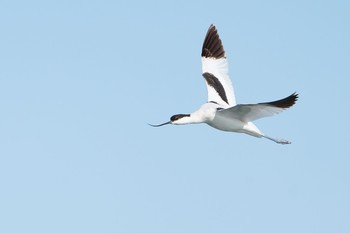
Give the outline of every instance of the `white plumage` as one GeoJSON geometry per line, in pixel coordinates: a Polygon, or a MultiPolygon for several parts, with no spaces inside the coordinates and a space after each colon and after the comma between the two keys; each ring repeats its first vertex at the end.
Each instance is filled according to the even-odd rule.
{"type": "Polygon", "coordinates": [[[204,104],[196,111],[190,114],[177,114],[172,116],[169,121],[159,125],[150,125],[156,127],[168,124],[180,125],[185,124],[205,123],[219,130],[243,133],[257,137],[263,137],[281,144],[291,144],[286,140],[279,140],[265,135],[256,127],[252,121],[279,113],[285,109],[293,106],[299,96],[295,93],[283,99],[277,101],[254,104],[236,104],[233,87],[228,74],[228,63],[222,43],[215,26],[211,25],[208,30],[202,48],[202,74],[207,86],[208,98],[208,102],[204,104]]]}
{"type": "Polygon", "coordinates": [[[214,101],[222,105],[235,106],[236,102],[234,94],[233,86],[228,74],[228,63],[226,58],[218,58],[220,59],[202,57],[202,73],[210,73],[217,77],[220,82],[223,86],[225,90],[229,104],[228,104],[221,99],[216,90],[212,87],[208,85],[205,86],[207,86],[208,96],[208,101],[214,101]]]}

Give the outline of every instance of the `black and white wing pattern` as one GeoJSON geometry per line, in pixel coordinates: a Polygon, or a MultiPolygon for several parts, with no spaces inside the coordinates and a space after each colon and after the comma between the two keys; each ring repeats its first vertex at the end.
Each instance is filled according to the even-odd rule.
{"type": "Polygon", "coordinates": [[[207,89],[208,93],[208,102],[212,101],[222,105],[224,108],[236,105],[236,103],[232,84],[230,79],[228,75],[228,64],[224,49],[216,28],[213,24],[209,28],[204,41],[202,49],[202,74],[206,82],[207,89]]]}
{"type": "Polygon", "coordinates": [[[234,118],[240,120],[244,122],[248,122],[256,120],[261,118],[268,117],[281,112],[286,109],[294,105],[298,98],[298,94],[294,93],[293,94],[283,99],[271,102],[260,103],[256,104],[239,104],[233,107],[221,110],[217,112],[220,116],[230,118],[234,118]]]}

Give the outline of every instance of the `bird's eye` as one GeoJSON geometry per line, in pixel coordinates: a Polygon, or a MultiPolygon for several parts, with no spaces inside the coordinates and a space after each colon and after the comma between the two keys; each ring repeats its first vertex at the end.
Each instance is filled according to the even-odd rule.
{"type": "Polygon", "coordinates": [[[176,114],[178,115],[174,115],[169,119],[173,122],[176,121],[184,117],[188,117],[191,115],[189,114],[176,114]]]}

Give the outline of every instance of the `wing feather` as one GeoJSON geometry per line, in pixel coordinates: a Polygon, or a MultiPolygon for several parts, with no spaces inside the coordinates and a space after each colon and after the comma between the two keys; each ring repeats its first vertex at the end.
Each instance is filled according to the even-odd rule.
{"type": "Polygon", "coordinates": [[[233,107],[221,110],[216,113],[222,116],[230,118],[234,118],[242,121],[247,122],[253,121],[261,118],[268,117],[281,112],[286,109],[294,105],[298,98],[298,94],[294,93],[293,94],[283,99],[271,102],[260,103],[256,104],[240,104],[233,107]]]}
{"type": "Polygon", "coordinates": [[[212,101],[216,102],[221,105],[229,107],[230,106],[234,106],[236,103],[232,84],[228,74],[228,64],[224,49],[216,28],[213,24],[209,28],[204,41],[202,49],[202,71],[204,79],[205,79],[208,93],[208,101],[212,101]]]}

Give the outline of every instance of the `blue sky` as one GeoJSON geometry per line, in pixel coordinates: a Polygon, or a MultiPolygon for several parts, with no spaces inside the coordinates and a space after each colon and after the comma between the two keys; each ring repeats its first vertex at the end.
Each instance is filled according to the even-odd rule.
{"type": "Polygon", "coordinates": [[[9,1],[0,3],[0,108],[0,232],[123,232],[134,233],[216,232],[321,233],[332,232],[343,233],[350,231],[350,159],[348,150],[349,113],[350,7],[349,1],[181,1],[129,1],[9,1]],[[301,97],[294,107],[272,118],[261,119],[255,123],[267,135],[284,138],[294,142],[286,146],[240,134],[222,132],[205,125],[150,127],[146,123],[162,123],[175,113],[189,113],[197,109],[206,99],[206,89],[201,75],[200,52],[206,31],[212,22],[217,26],[229,60],[230,72],[238,103],[252,103],[276,100],[297,91],[301,97]]]}

